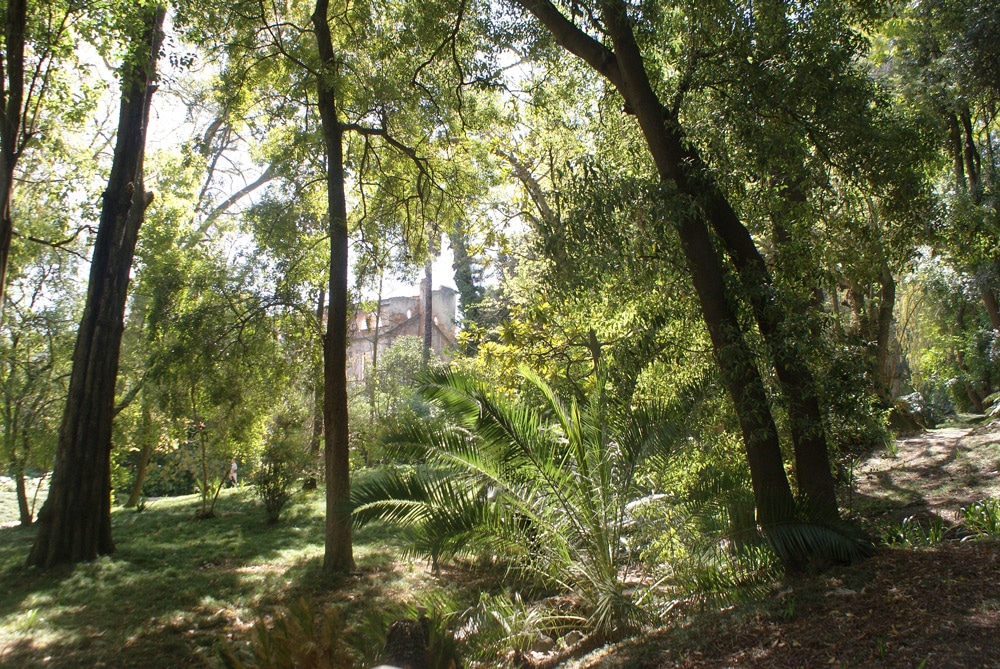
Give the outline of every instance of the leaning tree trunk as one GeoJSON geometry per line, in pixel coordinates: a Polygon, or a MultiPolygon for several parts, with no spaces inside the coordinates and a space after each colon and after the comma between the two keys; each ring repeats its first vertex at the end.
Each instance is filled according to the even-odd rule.
{"type": "Polygon", "coordinates": [[[2,310],[7,270],[13,233],[12,197],[16,164],[20,154],[22,109],[24,89],[24,54],[27,13],[27,0],[8,0],[5,14],[4,53],[0,55],[0,150],[0,310],[2,310]]]}
{"type": "MultiPolygon", "coordinates": [[[[675,184],[680,193],[701,203],[706,216],[682,225],[682,243],[688,253],[694,252],[693,239],[683,240],[684,228],[692,235],[695,228],[710,224],[725,244],[750,298],[759,329],[772,350],[776,371],[789,396],[805,398],[795,409],[801,409],[802,419],[794,422],[799,434],[796,451],[797,466],[806,475],[799,480],[818,505],[836,514],[836,501],[818,403],[811,374],[795,353],[795,347],[781,338],[780,310],[774,305],[770,278],[759,252],[729,203],[712,181],[699,155],[686,144],[675,115],[661,103],[651,86],[624,4],[616,0],[608,0],[602,4],[604,23],[615,47],[614,52],[581,31],[567,19],[548,0],[515,0],[542,21],[563,46],[583,59],[611,82],[626,100],[626,107],[635,113],[661,180],[675,184]]],[[[741,408],[736,396],[748,394],[736,388],[730,388],[737,411],[750,412],[746,419],[767,433],[774,424],[762,385],[760,393],[753,389],[745,399],[749,404],[741,408]]],[[[748,457],[772,472],[781,459],[776,432],[747,442],[748,457]],[[756,455],[749,457],[752,444],[756,455]]],[[[753,364],[748,353],[715,351],[721,365],[753,364]]],[[[706,304],[705,299],[722,299],[698,292],[707,325],[710,309],[722,314],[733,309],[728,306],[706,304]]],[[[732,324],[740,334],[733,347],[747,347],[734,315],[732,324]]],[[[694,268],[690,255],[687,261],[693,272],[711,273],[717,271],[708,267],[694,268]]],[[[735,367],[727,372],[734,381],[745,375],[735,367]]],[[[787,479],[782,469],[777,488],[788,489],[787,479]]],[[[747,377],[761,380],[755,369],[746,371],[747,377]]],[[[776,492],[777,497],[785,498],[784,492],[776,492]]],[[[781,507],[792,506],[783,501],[781,507]]]]}
{"type": "Polygon", "coordinates": [[[981,290],[982,299],[993,330],[1000,331],[1000,304],[997,299],[996,295],[989,287],[983,287],[981,290]]]}
{"type": "Polygon", "coordinates": [[[122,97],[116,146],[108,186],[104,193],[100,223],[94,247],[85,308],[78,331],[66,407],[59,434],[55,467],[48,497],[38,516],[39,529],[27,564],[46,568],[59,563],[89,560],[114,551],[110,518],[110,451],[115,388],[129,275],[138,233],[145,210],[153,196],[143,188],[143,162],[150,101],[153,93],[156,62],[162,40],[163,7],[151,6],[145,12],[142,34],[136,37],[122,68],[122,97]]]}
{"type": "MultiPolygon", "coordinates": [[[[784,469],[779,438],[763,383],[743,334],[737,315],[726,293],[724,275],[705,224],[692,207],[682,217],[679,227],[680,239],[723,379],[733,402],[740,424],[754,491],[759,522],[765,526],[790,518],[794,512],[794,502],[784,469]]],[[[684,173],[676,127],[668,125],[664,108],[651,87],[624,5],[615,0],[603,4],[603,18],[615,48],[615,58],[620,82],[617,86],[636,115],[662,182],[676,183],[685,195],[697,197],[688,184],[684,173]]]]}
{"type": "Polygon", "coordinates": [[[321,65],[317,83],[318,102],[327,161],[327,179],[330,247],[331,251],[329,285],[330,303],[324,347],[324,406],[326,478],[327,482],[324,569],[327,573],[343,573],[354,569],[351,526],[348,418],[346,369],[348,280],[348,238],[343,149],[343,127],[337,116],[334,76],[336,60],[328,23],[329,0],[317,0],[312,19],[315,29],[321,65]]]}
{"type": "Polygon", "coordinates": [[[19,519],[21,526],[25,527],[31,525],[33,520],[31,509],[28,503],[26,485],[23,465],[18,465],[14,473],[16,495],[19,513],[19,519]]]}

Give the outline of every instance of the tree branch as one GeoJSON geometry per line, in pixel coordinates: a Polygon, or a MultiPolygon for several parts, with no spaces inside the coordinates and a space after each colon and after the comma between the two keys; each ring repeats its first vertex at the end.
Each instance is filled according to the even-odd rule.
{"type": "Polygon", "coordinates": [[[622,90],[624,85],[615,53],[599,41],[588,35],[570,20],[566,18],[550,0],[510,0],[536,17],[551,33],[558,43],[570,52],[579,57],[600,74],[609,80],[617,89],[622,90]]]}

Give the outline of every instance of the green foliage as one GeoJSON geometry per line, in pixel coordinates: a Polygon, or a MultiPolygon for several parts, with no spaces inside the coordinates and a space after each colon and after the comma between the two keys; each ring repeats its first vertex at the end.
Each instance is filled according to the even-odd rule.
{"type": "MultiPolygon", "coordinates": [[[[350,422],[355,452],[363,455],[364,461],[360,464],[367,466],[396,462],[400,462],[400,453],[384,449],[380,435],[392,432],[398,425],[421,420],[432,420],[427,407],[415,392],[420,378],[426,369],[422,357],[423,346],[422,339],[408,335],[396,338],[390,346],[379,352],[377,369],[366,368],[363,392],[356,393],[350,399],[350,422]]],[[[427,365],[432,369],[441,368],[442,362],[432,356],[427,365]]]]}
{"type": "Polygon", "coordinates": [[[477,632],[467,641],[472,654],[485,662],[495,662],[496,658],[503,657],[512,651],[523,654],[528,652],[543,636],[554,637],[587,624],[587,620],[569,611],[549,599],[538,602],[525,602],[518,592],[505,591],[498,594],[482,593],[478,602],[468,615],[469,623],[477,632]]]}
{"type": "Polygon", "coordinates": [[[305,434],[300,425],[295,425],[295,419],[285,414],[279,414],[271,418],[272,424],[257,468],[250,479],[255,492],[264,505],[268,524],[278,523],[280,512],[292,495],[292,489],[308,459],[305,434]]]}
{"type": "Polygon", "coordinates": [[[716,456],[699,474],[698,479],[681,492],[681,503],[668,522],[681,529],[675,539],[680,545],[673,548],[674,584],[710,606],[762,598],[771,588],[776,578],[791,564],[803,569],[822,568],[829,562],[851,563],[872,553],[872,546],[858,529],[841,520],[824,518],[802,504],[791,514],[792,520],[764,528],[758,525],[753,493],[744,469],[733,469],[732,461],[716,456]]]}
{"type": "Polygon", "coordinates": [[[987,537],[992,538],[1000,538],[1000,499],[987,499],[976,502],[968,507],[961,508],[960,515],[962,527],[973,536],[977,538],[987,537]]]}
{"type": "Polygon", "coordinates": [[[539,398],[539,405],[509,400],[481,382],[462,375],[443,373],[431,376],[421,390],[423,397],[449,418],[446,428],[430,430],[423,423],[412,424],[389,440],[403,449],[424,451],[429,465],[405,471],[390,469],[354,488],[355,523],[363,524],[377,517],[397,523],[413,532],[414,548],[436,558],[457,555],[501,560],[514,573],[549,587],[566,588],[585,601],[587,628],[606,639],[630,633],[649,620],[645,588],[627,585],[623,579],[631,561],[623,540],[630,526],[629,502],[638,496],[636,473],[640,463],[654,453],[667,460],[675,452],[683,431],[679,415],[662,406],[631,407],[626,413],[615,409],[601,379],[588,401],[565,404],[539,376],[522,369],[522,373],[539,398]]]}
{"type": "Polygon", "coordinates": [[[460,666],[459,657],[466,649],[468,644],[478,644],[477,639],[466,636],[461,642],[456,637],[459,628],[469,629],[469,611],[459,613],[460,607],[446,595],[439,590],[417,596],[412,601],[405,604],[394,604],[366,609],[361,620],[354,622],[347,636],[347,641],[353,650],[360,666],[373,666],[384,660],[385,651],[388,644],[387,633],[395,621],[416,622],[425,634],[427,643],[425,658],[427,669],[453,669],[460,666]]]}
{"type": "Polygon", "coordinates": [[[352,656],[344,641],[343,625],[337,610],[331,609],[318,616],[312,605],[302,597],[278,615],[270,626],[265,620],[260,620],[254,625],[250,647],[252,658],[242,658],[231,647],[223,646],[220,650],[220,657],[226,669],[352,669],[354,665],[352,656]]]}
{"type": "Polygon", "coordinates": [[[923,523],[913,516],[908,516],[898,523],[883,528],[881,532],[881,539],[886,545],[912,548],[933,546],[944,541],[946,533],[942,519],[935,516],[923,523]]]}
{"type": "Polygon", "coordinates": [[[877,449],[891,447],[893,437],[887,428],[889,407],[884,407],[871,388],[867,353],[863,347],[855,342],[845,342],[839,345],[834,341],[819,380],[819,391],[825,410],[827,439],[834,453],[840,456],[860,456],[877,449]]]}

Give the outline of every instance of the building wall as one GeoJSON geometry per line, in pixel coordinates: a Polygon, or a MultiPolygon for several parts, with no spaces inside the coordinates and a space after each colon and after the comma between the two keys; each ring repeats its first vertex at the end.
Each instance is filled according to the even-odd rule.
{"type": "MultiPolygon", "coordinates": [[[[381,301],[381,316],[377,336],[379,353],[389,347],[399,337],[407,335],[423,337],[422,301],[419,295],[387,298],[381,301]]],[[[362,381],[371,361],[376,332],[376,311],[366,313],[359,313],[349,327],[348,364],[347,374],[349,381],[362,381]]],[[[432,292],[431,306],[434,325],[432,332],[432,352],[443,360],[455,343],[457,292],[445,285],[432,292]]]]}

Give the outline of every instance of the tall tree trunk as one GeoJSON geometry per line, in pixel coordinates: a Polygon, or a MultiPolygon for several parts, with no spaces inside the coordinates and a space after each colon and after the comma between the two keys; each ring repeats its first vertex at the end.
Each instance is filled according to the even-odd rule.
{"type": "Polygon", "coordinates": [[[321,65],[317,83],[318,107],[320,113],[327,163],[327,179],[330,247],[331,251],[329,285],[330,303],[324,349],[324,414],[326,477],[327,483],[324,570],[329,573],[344,573],[354,569],[351,526],[348,418],[346,368],[348,283],[348,237],[343,148],[343,127],[338,117],[334,79],[337,64],[328,23],[329,0],[317,0],[312,20],[314,25],[321,65]]]}
{"type": "Polygon", "coordinates": [[[807,501],[810,510],[828,518],[839,516],[834,481],[830,466],[830,458],[816,382],[797,345],[796,340],[813,336],[808,326],[796,326],[788,313],[813,311],[823,302],[822,291],[818,283],[808,286],[801,284],[809,272],[795,267],[791,257],[801,255],[789,247],[794,243],[790,233],[780,219],[784,216],[794,215],[794,211],[807,201],[805,195],[798,187],[786,188],[784,201],[773,217],[774,229],[774,242],[777,252],[779,273],[783,269],[787,280],[799,282],[800,288],[812,289],[813,305],[802,303],[787,312],[774,302],[774,297],[767,293],[777,290],[754,243],[726,243],[731,255],[749,292],[757,324],[772,354],[776,373],[788,411],[789,430],[792,437],[795,461],[795,470],[800,496],[807,501]],[[761,276],[761,284],[746,285],[754,276],[761,276]]]}
{"type": "MultiPolygon", "coordinates": [[[[704,219],[696,217],[694,206],[679,225],[681,242],[721,372],[739,418],[760,521],[766,525],[789,518],[794,510],[793,497],[784,471],[779,439],[762,381],[744,337],[736,314],[726,294],[722,271],[704,219]]],[[[681,133],[673,114],[662,105],[652,88],[624,4],[618,0],[605,0],[601,5],[603,23],[614,45],[614,53],[576,27],[547,0],[516,0],[546,26],[560,44],[583,59],[612,83],[624,97],[628,108],[636,115],[661,181],[676,184],[681,193],[705,204],[710,211],[729,205],[716,191],[705,198],[703,173],[694,181],[687,172],[691,167],[686,162],[692,154],[683,146],[681,133]]]]}
{"type": "MultiPolygon", "coordinates": [[[[695,215],[693,206],[680,222],[679,233],[687,264],[699,298],[703,316],[713,344],[713,349],[740,423],[760,521],[764,526],[790,517],[795,507],[784,469],[777,430],[772,417],[763,383],[743,334],[738,318],[725,290],[724,276],[704,221],[695,215]]],[[[602,16],[615,48],[615,59],[621,82],[619,89],[636,115],[661,180],[677,184],[682,193],[697,198],[700,194],[688,183],[683,164],[684,153],[676,123],[667,114],[650,84],[625,5],[618,0],[608,0],[602,4],[602,16]]]]}
{"type": "Polygon", "coordinates": [[[48,496],[38,516],[39,529],[27,564],[46,568],[59,563],[89,560],[114,551],[110,519],[110,465],[111,435],[116,381],[128,281],[139,228],[152,195],[143,189],[143,162],[150,101],[155,88],[156,63],[162,38],[164,7],[152,6],[144,10],[142,34],[136,35],[122,68],[122,97],[116,146],[108,186],[104,193],[100,223],[95,242],[86,303],[77,336],[66,407],[59,434],[55,467],[48,496]]]}
{"type": "Polygon", "coordinates": [[[145,400],[141,408],[142,412],[141,425],[139,429],[139,435],[142,441],[141,448],[132,487],[128,498],[124,506],[128,508],[135,508],[141,499],[144,482],[150,460],[158,439],[153,437],[153,425],[151,415],[145,400]]]}
{"type": "Polygon", "coordinates": [[[28,503],[23,465],[19,464],[14,471],[15,487],[19,513],[19,519],[21,526],[28,526],[32,524],[33,520],[31,509],[28,503]]]}
{"type": "Polygon", "coordinates": [[[994,330],[1000,331],[1000,304],[997,299],[996,295],[989,287],[982,287],[981,291],[983,302],[991,324],[994,330]]]}
{"type": "Polygon", "coordinates": [[[980,156],[975,144],[970,110],[967,104],[963,104],[960,114],[960,120],[962,127],[962,149],[966,172],[968,177],[969,192],[973,202],[978,204],[981,198],[981,181],[980,177],[981,167],[980,156]]]}
{"type": "Polygon", "coordinates": [[[425,262],[424,273],[424,278],[421,284],[422,302],[422,360],[425,368],[428,364],[431,356],[433,340],[433,296],[432,292],[433,278],[432,270],[433,258],[431,247],[429,242],[428,247],[428,256],[425,262]]]}
{"type": "Polygon", "coordinates": [[[964,166],[964,151],[962,138],[958,120],[954,113],[948,114],[949,140],[953,163],[953,173],[956,189],[960,192],[966,192],[968,188],[964,166]]]}
{"type": "Polygon", "coordinates": [[[2,315],[8,264],[13,233],[12,198],[16,164],[21,152],[21,126],[24,86],[24,53],[27,16],[27,0],[9,0],[6,4],[4,53],[0,54],[0,140],[0,315],[2,315]]]}
{"type": "Polygon", "coordinates": [[[879,398],[888,404],[892,399],[892,370],[890,366],[890,350],[892,341],[892,327],[896,293],[895,282],[888,265],[883,258],[880,269],[880,302],[877,317],[874,374],[875,391],[879,398]]]}
{"type": "MultiPolygon", "coordinates": [[[[309,444],[309,452],[315,458],[319,453],[320,442],[323,435],[324,408],[324,387],[323,378],[324,370],[321,362],[319,366],[313,373],[314,386],[313,391],[313,413],[312,426],[309,444]]],[[[326,288],[322,286],[320,290],[315,314],[317,326],[322,327],[325,312],[326,288]]]]}
{"type": "MultiPolygon", "coordinates": [[[[516,0],[543,22],[563,46],[582,58],[611,82],[625,98],[628,107],[637,117],[661,180],[675,183],[679,191],[702,204],[708,224],[722,240],[733,261],[749,299],[760,331],[771,351],[775,369],[789,402],[795,444],[796,464],[802,494],[812,499],[814,508],[834,517],[837,513],[836,497],[814,379],[786,333],[790,328],[783,322],[784,314],[775,302],[774,289],[769,272],[749,233],[711,177],[699,154],[685,142],[682,131],[673,112],[664,107],[650,85],[624,4],[618,0],[606,0],[603,4],[604,24],[616,48],[613,52],[580,31],[546,0],[516,0]]],[[[763,410],[770,416],[766,401],[763,410]]]]}

